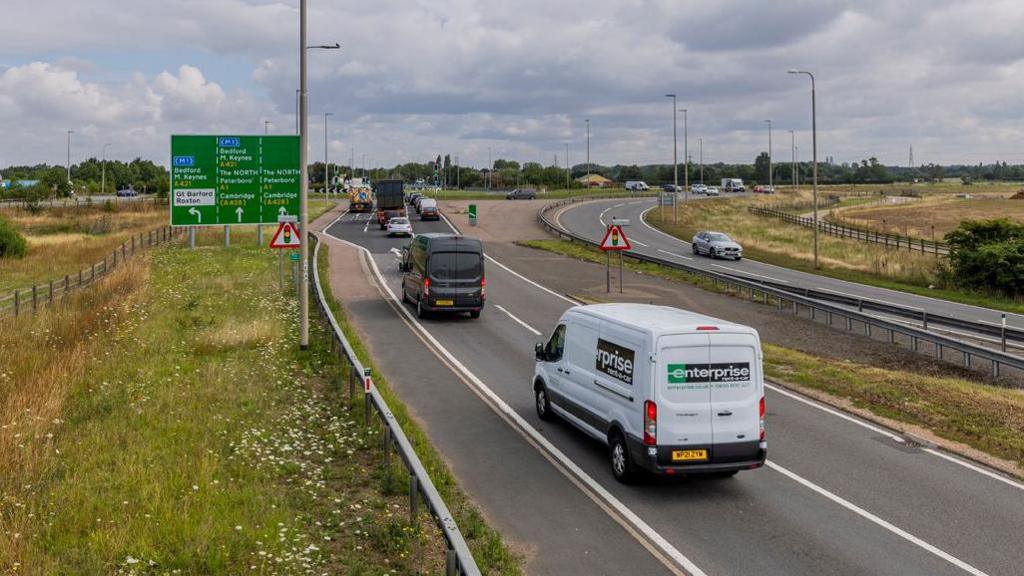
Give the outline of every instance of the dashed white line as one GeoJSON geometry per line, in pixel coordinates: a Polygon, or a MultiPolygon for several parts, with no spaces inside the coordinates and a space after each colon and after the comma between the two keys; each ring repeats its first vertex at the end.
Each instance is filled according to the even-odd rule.
{"type": "Polygon", "coordinates": [[[541,332],[535,329],[524,321],[519,318],[500,305],[494,304],[493,306],[505,314],[514,321],[522,326],[532,333],[536,336],[541,336],[541,332]]]}
{"type": "Polygon", "coordinates": [[[906,540],[942,559],[971,574],[978,576],[986,576],[984,572],[940,549],[841,497],[816,484],[769,460],[765,462],[766,466],[782,474],[852,512],[906,540]]]}
{"type": "Polygon", "coordinates": [[[658,249],[657,251],[674,257],[679,258],[686,260],[693,260],[693,258],[676,253],[668,251],[662,249],[658,249]]]}
{"type": "Polygon", "coordinates": [[[712,266],[723,269],[747,275],[752,276],[763,278],[777,282],[784,283],[790,283],[786,280],[780,279],[768,276],[750,272],[743,270],[731,267],[721,265],[717,264],[712,264],[712,266]]]}

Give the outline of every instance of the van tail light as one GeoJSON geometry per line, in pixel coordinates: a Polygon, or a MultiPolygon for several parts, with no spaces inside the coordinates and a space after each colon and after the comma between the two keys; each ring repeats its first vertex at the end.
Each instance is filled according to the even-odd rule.
{"type": "Polygon", "coordinates": [[[483,299],[486,295],[486,278],[482,276],[481,279],[480,284],[480,288],[481,298],[483,299]]]}
{"type": "Polygon", "coordinates": [[[655,402],[649,400],[644,402],[644,423],[643,444],[647,446],[655,446],[657,442],[657,406],[655,402]]]}
{"type": "Polygon", "coordinates": [[[759,419],[760,441],[765,441],[766,434],[765,427],[765,416],[766,412],[765,403],[765,398],[766,397],[762,396],[759,403],[759,419]]]}
{"type": "Polygon", "coordinates": [[[423,284],[423,289],[422,291],[424,296],[429,296],[430,292],[430,280],[429,278],[425,278],[423,284]]]}
{"type": "Polygon", "coordinates": [[[716,326],[698,326],[695,330],[702,331],[716,331],[720,329],[716,326]]]}

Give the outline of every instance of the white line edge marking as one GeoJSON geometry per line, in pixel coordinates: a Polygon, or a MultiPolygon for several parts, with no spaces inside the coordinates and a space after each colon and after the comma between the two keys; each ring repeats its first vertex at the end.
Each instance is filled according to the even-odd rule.
{"type": "Polygon", "coordinates": [[[519,318],[500,305],[494,304],[493,306],[505,314],[514,321],[522,326],[532,333],[536,336],[541,336],[542,334],[524,321],[519,318]]]}
{"type": "MultiPolygon", "coordinates": [[[[693,576],[708,576],[704,572],[651,527],[563,453],[508,405],[457,359],[420,324],[405,306],[399,306],[401,313],[431,344],[453,366],[484,396],[499,410],[502,415],[513,422],[533,442],[539,445],[562,466],[580,481],[595,495],[620,516],[619,520],[626,522],[630,527],[649,539],[648,544],[652,544],[662,553],[693,576]]],[[[369,261],[380,284],[394,302],[399,302],[387,284],[374,259],[367,249],[346,240],[330,236],[369,255],[369,261]]]]}
{"type": "Polygon", "coordinates": [[[659,249],[656,251],[675,257],[687,260],[693,260],[693,258],[672,252],[661,249],[659,249]]]}
{"type": "Polygon", "coordinates": [[[607,225],[603,219],[604,215],[610,210],[613,208],[609,207],[604,210],[599,214],[599,218],[598,218],[601,225],[606,227],[607,225]]]}
{"type": "MultiPolygon", "coordinates": [[[[900,442],[906,441],[896,434],[854,418],[839,411],[809,400],[801,396],[766,383],[767,387],[777,392],[846,420],[900,442]]],[[[1024,490],[1024,485],[1009,478],[976,465],[931,448],[925,448],[924,451],[948,461],[1018,489],[1024,490]]],[[[644,215],[658,206],[653,206],[641,213],[641,222],[651,230],[673,240],[686,244],[688,243],[654,228],[645,222],[644,215]]],[[[513,273],[541,289],[550,292],[548,289],[532,281],[513,272],[513,273]]],[[[503,264],[496,262],[499,266],[503,264]]]]}
{"type": "Polygon", "coordinates": [[[778,282],[788,284],[789,281],[747,271],[718,264],[710,264],[712,266],[742,274],[752,276],[759,277],[778,282]]]}
{"type": "Polygon", "coordinates": [[[817,286],[816,289],[837,294],[859,299],[869,300],[898,307],[909,308],[918,311],[923,311],[923,309],[918,307],[901,304],[879,299],[857,295],[821,286],[817,286]]]}
{"type": "Polygon", "coordinates": [[[821,495],[837,504],[904,539],[971,574],[978,576],[986,576],[986,573],[957,558],[860,507],[775,463],[774,461],[768,460],[766,466],[821,495]]]}

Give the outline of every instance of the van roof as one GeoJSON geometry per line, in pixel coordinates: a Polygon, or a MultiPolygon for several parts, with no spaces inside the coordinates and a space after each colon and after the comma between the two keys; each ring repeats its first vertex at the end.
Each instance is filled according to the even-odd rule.
{"type": "Polygon", "coordinates": [[[720,329],[725,328],[733,332],[744,332],[757,333],[753,328],[716,318],[672,307],[630,303],[610,303],[580,306],[570,309],[580,313],[654,332],[657,334],[695,331],[702,326],[714,326],[720,329]]]}

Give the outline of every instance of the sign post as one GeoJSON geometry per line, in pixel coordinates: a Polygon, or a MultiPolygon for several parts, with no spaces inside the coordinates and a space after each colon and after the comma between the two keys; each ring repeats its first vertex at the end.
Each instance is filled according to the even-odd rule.
{"type": "Polygon", "coordinates": [[[621,252],[632,248],[631,244],[622,229],[620,224],[613,223],[609,225],[603,238],[598,248],[606,253],[606,292],[610,292],[610,251],[619,251],[620,277],[620,293],[622,292],[623,274],[623,262],[621,252]]]}
{"type": "Polygon", "coordinates": [[[468,207],[468,215],[469,223],[472,227],[477,225],[477,204],[470,204],[468,207]]]}
{"type": "MultiPolygon", "coordinates": [[[[286,215],[277,217],[280,223],[270,242],[269,247],[277,249],[291,249],[299,247],[301,243],[301,239],[296,224],[298,217],[291,215],[286,215]]],[[[283,291],[283,251],[279,251],[279,289],[283,291]]],[[[293,252],[291,260],[295,262],[297,253],[293,252]]]]}

